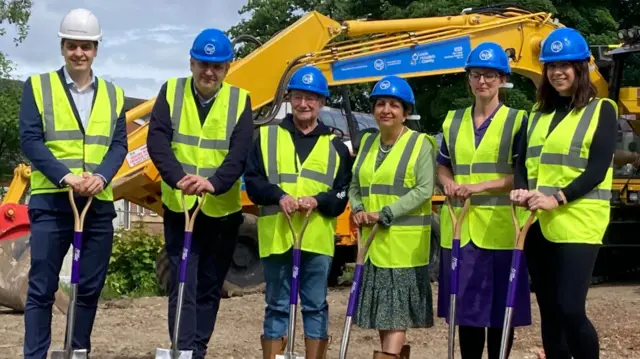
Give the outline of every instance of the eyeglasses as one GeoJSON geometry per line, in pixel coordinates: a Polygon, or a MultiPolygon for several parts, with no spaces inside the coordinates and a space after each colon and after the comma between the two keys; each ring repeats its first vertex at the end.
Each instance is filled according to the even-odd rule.
{"type": "Polygon", "coordinates": [[[293,102],[300,103],[304,100],[306,103],[310,104],[314,104],[318,103],[319,99],[319,97],[315,96],[308,96],[299,94],[295,94],[291,96],[292,103],[293,102]]]}
{"type": "Polygon", "coordinates": [[[474,71],[470,71],[468,75],[469,79],[473,81],[480,81],[480,78],[483,77],[485,82],[488,83],[493,83],[499,76],[499,74],[495,72],[482,73],[474,71]]]}

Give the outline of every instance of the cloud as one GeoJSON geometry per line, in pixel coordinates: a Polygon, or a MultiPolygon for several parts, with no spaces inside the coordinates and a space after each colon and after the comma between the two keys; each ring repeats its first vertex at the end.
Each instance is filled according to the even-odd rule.
{"type": "Polygon", "coordinates": [[[185,2],[169,0],[80,0],[72,2],[64,0],[33,1],[28,38],[16,48],[12,43],[13,29],[0,38],[0,46],[17,67],[13,77],[24,79],[33,74],[59,68],[64,63],[59,50],[60,42],[57,34],[62,17],[74,7],[84,7],[94,12],[99,19],[103,32],[103,38],[93,67],[97,75],[114,81],[124,88],[127,96],[143,98],[153,97],[168,77],[189,75],[188,53],[194,37],[204,28],[216,27],[226,31],[241,20],[238,11],[248,0],[190,0],[185,2]]]}

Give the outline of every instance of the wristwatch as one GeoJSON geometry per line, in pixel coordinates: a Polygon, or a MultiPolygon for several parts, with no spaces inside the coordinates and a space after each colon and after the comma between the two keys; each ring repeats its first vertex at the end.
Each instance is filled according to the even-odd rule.
{"type": "Polygon", "coordinates": [[[555,198],[559,205],[561,205],[565,204],[565,202],[563,197],[560,193],[556,193],[552,196],[555,198]]]}

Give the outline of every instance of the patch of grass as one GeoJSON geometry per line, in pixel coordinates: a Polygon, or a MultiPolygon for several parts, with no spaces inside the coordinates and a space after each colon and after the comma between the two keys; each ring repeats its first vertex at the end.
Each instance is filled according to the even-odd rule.
{"type": "Polygon", "coordinates": [[[351,284],[353,280],[355,264],[353,263],[347,263],[344,267],[342,274],[338,279],[338,285],[347,285],[351,284]]]}

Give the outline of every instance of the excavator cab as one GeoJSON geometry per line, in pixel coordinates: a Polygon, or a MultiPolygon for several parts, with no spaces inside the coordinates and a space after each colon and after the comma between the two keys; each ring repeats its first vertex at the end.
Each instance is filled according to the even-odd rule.
{"type": "Polygon", "coordinates": [[[603,239],[604,247],[600,250],[591,281],[595,284],[614,278],[627,276],[637,271],[639,267],[637,259],[640,252],[640,242],[633,236],[629,236],[640,226],[640,168],[635,168],[633,164],[635,157],[640,151],[640,74],[640,26],[629,29],[623,29],[619,31],[620,44],[614,45],[593,46],[592,51],[599,71],[608,82],[608,97],[617,102],[619,115],[617,143],[614,164],[614,175],[611,205],[610,223],[603,239]]]}
{"type": "MultiPolygon", "coordinates": [[[[635,75],[640,67],[640,27],[635,27],[631,29],[624,29],[619,31],[619,37],[623,42],[618,45],[614,45],[605,50],[603,46],[597,47],[596,58],[600,71],[607,80],[609,85],[608,97],[618,103],[619,107],[618,134],[616,155],[632,159],[634,153],[640,152],[640,75],[635,75]]],[[[630,163],[618,164],[615,171],[613,204],[619,206],[640,206],[640,171],[630,163]]]]}

